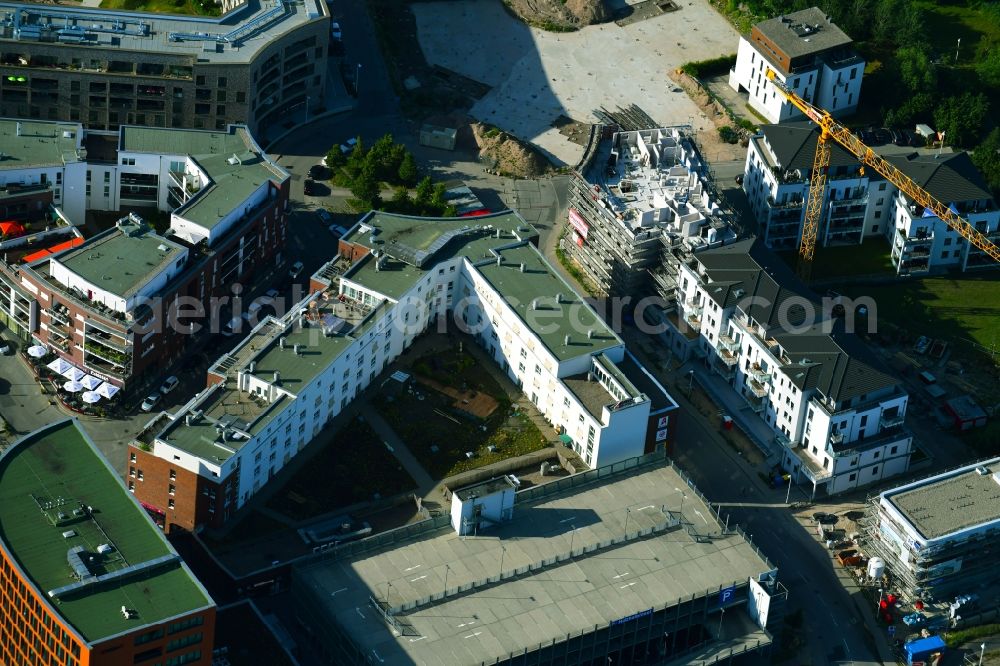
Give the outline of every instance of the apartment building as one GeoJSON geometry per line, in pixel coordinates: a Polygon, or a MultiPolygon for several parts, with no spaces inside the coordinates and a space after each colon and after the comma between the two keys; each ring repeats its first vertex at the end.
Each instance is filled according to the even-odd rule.
{"type": "Polygon", "coordinates": [[[681,243],[694,249],[715,246],[735,237],[715,198],[705,165],[685,126],[613,133],[608,127],[593,140],[571,183],[569,215],[570,236],[562,241],[562,247],[582,268],[601,296],[620,296],[650,293],[649,271],[660,268],[669,249],[681,243]]]}
{"type": "Polygon", "coordinates": [[[244,0],[225,3],[227,13],[220,17],[186,16],[44,4],[0,4],[6,19],[0,33],[0,115],[42,120],[63,120],[81,123],[89,129],[115,130],[124,125],[222,130],[234,123],[246,124],[256,135],[281,122],[289,110],[309,103],[311,109],[324,106],[330,19],[326,3],[319,0],[267,3],[244,0]]]}
{"type": "MultiPolygon", "coordinates": [[[[835,143],[831,147],[831,160],[817,240],[818,245],[856,245],[871,239],[875,242],[889,241],[891,260],[899,276],[948,270],[969,270],[992,265],[988,255],[968,243],[956,232],[870,169],[865,170],[855,157],[835,143]]],[[[770,248],[782,250],[796,248],[800,241],[812,167],[819,131],[811,122],[795,122],[765,126],[750,140],[742,185],[758,225],[759,235],[770,248]]],[[[967,153],[890,146],[877,146],[873,149],[917,184],[964,216],[973,226],[995,240],[1000,237],[1000,210],[967,153]]]]}
{"type": "Polygon", "coordinates": [[[700,252],[680,264],[676,310],[667,314],[667,342],[679,357],[697,356],[724,378],[774,432],[773,448],[796,483],[810,484],[814,493],[835,494],[906,472],[912,448],[912,436],[903,424],[909,396],[873,353],[852,333],[845,331],[847,322],[857,323],[854,311],[846,318],[834,318],[832,304],[821,303],[758,238],[700,252]]]}
{"type": "Polygon", "coordinates": [[[628,354],[622,341],[547,263],[535,246],[538,233],[514,212],[506,212],[469,219],[430,219],[370,212],[339,241],[339,254],[310,279],[313,293],[282,318],[267,317],[244,341],[209,369],[208,388],[170,419],[164,418],[147,428],[129,449],[128,488],[170,529],[222,524],[302,449],[431,325],[446,317],[468,330],[590,466],[604,465],[667,446],[673,438],[677,406],[664,389],[628,354]]]}
{"type": "MultiPolygon", "coordinates": [[[[0,312],[22,338],[45,346],[86,373],[131,392],[153,383],[190,346],[192,334],[210,327],[212,297],[232,296],[230,288],[280,259],[285,240],[289,176],[258,147],[245,127],[232,127],[222,132],[127,127],[118,130],[114,159],[79,162],[72,173],[47,179],[53,194],[62,186],[61,200],[81,208],[145,207],[170,213],[170,228],[159,234],[137,214],[125,215],[115,226],[72,247],[21,264],[0,263],[0,312]],[[197,319],[180,319],[175,310],[178,297],[187,297],[205,306],[205,315],[197,319]]],[[[62,141],[79,144],[82,128],[63,130],[66,125],[52,123],[51,128],[62,141]]],[[[0,175],[32,183],[35,175],[0,169],[0,175]]],[[[53,134],[41,133],[28,138],[45,146],[53,134]]]]}
{"type": "Polygon", "coordinates": [[[978,596],[980,610],[994,610],[1000,598],[1000,573],[997,569],[995,540],[1000,529],[1000,493],[1000,458],[993,458],[938,474],[885,491],[872,498],[863,522],[862,544],[872,556],[881,558],[891,579],[892,589],[899,589],[907,599],[944,602],[966,595],[978,596]]]}
{"type": "Polygon", "coordinates": [[[852,40],[820,9],[813,7],[763,21],[753,26],[749,35],[741,36],[735,65],[729,75],[729,86],[740,93],[748,93],[748,104],[773,124],[803,117],[801,112],[795,108],[767,77],[767,70],[773,70],[778,81],[805,100],[839,117],[855,112],[859,101],[865,62],[852,47],[852,40]]]}
{"type": "Polygon", "coordinates": [[[119,666],[142,663],[211,665],[217,609],[209,595],[131,495],[126,492],[119,477],[76,421],[66,419],[29,434],[8,447],[0,458],[0,662],[6,664],[51,664],[63,666],[119,666]]]}

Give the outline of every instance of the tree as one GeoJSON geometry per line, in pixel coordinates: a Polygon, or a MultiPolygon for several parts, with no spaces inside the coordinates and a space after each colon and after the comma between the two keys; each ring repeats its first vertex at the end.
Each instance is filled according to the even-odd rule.
{"type": "Polygon", "coordinates": [[[426,176],[417,184],[414,200],[414,204],[418,212],[424,212],[431,203],[431,200],[434,193],[434,187],[433,182],[430,176],[426,176]]]}
{"type": "Polygon", "coordinates": [[[391,210],[397,213],[406,214],[411,212],[413,208],[413,201],[406,186],[400,186],[395,189],[393,197],[391,201],[391,210]]]}
{"type": "Polygon", "coordinates": [[[373,166],[370,164],[364,164],[359,173],[355,178],[351,188],[351,191],[358,203],[360,208],[365,209],[376,209],[381,203],[379,182],[375,175],[373,166]]]}
{"type": "Polygon", "coordinates": [[[937,73],[931,61],[927,49],[922,43],[897,48],[896,59],[899,70],[901,81],[911,93],[925,93],[934,91],[937,84],[937,73]]]}
{"type": "Polygon", "coordinates": [[[935,97],[931,92],[916,92],[911,96],[906,97],[899,107],[888,112],[885,117],[885,126],[890,127],[906,126],[930,120],[935,97]]]}
{"type": "Polygon", "coordinates": [[[407,151],[403,157],[398,170],[398,177],[401,183],[406,186],[411,187],[416,184],[419,177],[419,173],[413,156],[407,151]]]}
{"type": "Polygon", "coordinates": [[[976,65],[976,71],[980,78],[981,82],[985,85],[996,87],[1000,87],[1000,48],[993,47],[976,65]]]}
{"type": "Polygon", "coordinates": [[[985,178],[995,194],[1000,194],[1000,128],[994,128],[985,139],[975,150],[972,154],[972,160],[985,178]]]}
{"type": "Polygon", "coordinates": [[[347,156],[344,154],[339,145],[334,145],[328,152],[325,157],[325,165],[332,170],[342,167],[347,163],[347,156]]]}
{"type": "Polygon", "coordinates": [[[361,171],[366,161],[367,152],[363,144],[361,136],[357,136],[355,144],[347,160],[347,168],[352,177],[356,177],[361,171]]]}
{"type": "Polygon", "coordinates": [[[448,205],[445,194],[446,192],[446,188],[444,183],[437,183],[434,187],[430,203],[436,214],[440,215],[448,205]]]}
{"type": "Polygon", "coordinates": [[[392,179],[396,174],[396,169],[392,168],[392,154],[394,143],[392,135],[387,133],[374,143],[366,156],[366,163],[373,165],[375,176],[378,180],[383,181],[392,179]]]}
{"type": "Polygon", "coordinates": [[[989,101],[983,93],[974,94],[967,92],[960,95],[946,98],[939,103],[934,113],[934,119],[938,129],[946,133],[945,139],[948,144],[967,147],[975,143],[978,139],[989,112],[989,101]]]}

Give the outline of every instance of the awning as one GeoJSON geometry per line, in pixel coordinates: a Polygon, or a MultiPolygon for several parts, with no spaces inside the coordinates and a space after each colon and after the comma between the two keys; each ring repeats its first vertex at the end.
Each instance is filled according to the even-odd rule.
{"type": "Polygon", "coordinates": [[[565,434],[560,434],[558,437],[563,443],[567,445],[571,445],[573,442],[573,440],[569,435],[565,434]]]}

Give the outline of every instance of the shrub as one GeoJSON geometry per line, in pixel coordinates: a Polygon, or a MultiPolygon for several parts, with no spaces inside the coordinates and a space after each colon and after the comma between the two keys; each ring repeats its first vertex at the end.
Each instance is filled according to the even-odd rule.
{"type": "Polygon", "coordinates": [[[681,66],[682,71],[690,76],[697,78],[701,78],[728,73],[730,69],[735,66],[736,60],[736,55],[732,54],[711,59],[686,63],[681,66]]]}

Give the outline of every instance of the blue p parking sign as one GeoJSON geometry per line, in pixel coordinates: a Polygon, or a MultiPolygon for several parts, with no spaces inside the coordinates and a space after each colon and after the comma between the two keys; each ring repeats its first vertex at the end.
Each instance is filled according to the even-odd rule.
{"type": "Polygon", "coordinates": [[[732,601],[735,596],[735,586],[731,586],[720,591],[719,596],[719,605],[722,606],[732,601]]]}

